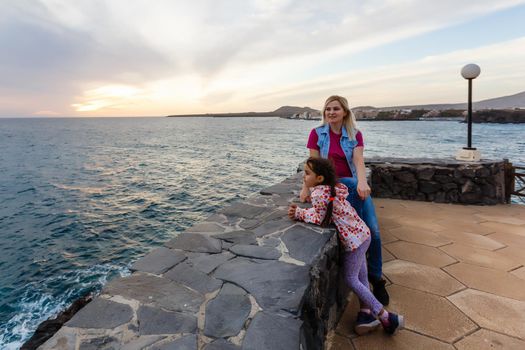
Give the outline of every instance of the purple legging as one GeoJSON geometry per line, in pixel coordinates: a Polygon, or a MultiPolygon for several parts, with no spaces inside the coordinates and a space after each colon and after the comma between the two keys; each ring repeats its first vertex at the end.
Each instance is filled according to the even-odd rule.
{"type": "Polygon", "coordinates": [[[374,296],[370,290],[368,282],[367,266],[366,253],[370,244],[371,239],[369,237],[364,243],[355,250],[351,252],[349,251],[344,252],[343,259],[345,274],[345,279],[348,285],[358,297],[362,306],[364,305],[370,309],[373,315],[377,317],[383,306],[374,296]]]}

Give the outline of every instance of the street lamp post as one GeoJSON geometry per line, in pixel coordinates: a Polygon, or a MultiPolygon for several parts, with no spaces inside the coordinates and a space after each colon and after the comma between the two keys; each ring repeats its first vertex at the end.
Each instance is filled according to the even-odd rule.
{"type": "Polygon", "coordinates": [[[467,118],[468,128],[468,137],[467,146],[459,150],[456,156],[456,160],[473,161],[479,161],[481,157],[480,151],[472,147],[472,80],[479,76],[480,72],[480,67],[475,64],[468,64],[463,67],[461,71],[461,75],[468,80],[468,114],[467,118]]]}

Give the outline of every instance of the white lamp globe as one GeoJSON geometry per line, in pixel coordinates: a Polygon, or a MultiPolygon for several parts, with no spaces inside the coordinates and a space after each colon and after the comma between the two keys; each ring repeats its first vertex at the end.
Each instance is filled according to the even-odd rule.
{"type": "Polygon", "coordinates": [[[474,79],[479,76],[480,72],[481,71],[479,66],[475,64],[466,64],[461,70],[461,75],[466,79],[474,79]]]}

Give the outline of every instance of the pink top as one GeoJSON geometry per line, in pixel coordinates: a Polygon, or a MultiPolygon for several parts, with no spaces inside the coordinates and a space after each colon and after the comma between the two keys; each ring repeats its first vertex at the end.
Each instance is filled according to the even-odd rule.
{"type": "MultiPolygon", "coordinates": [[[[348,189],[344,184],[338,183],[335,188],[336,192],[336,196],[333,203],[332,221],[336,226],[340,240],[346,250],[353,251],[366,241],[370,235],[369,229],[366,225],[359,217],[355,210],[346,199],[348,195],[348,189]]],[[[295,214],[295,219],[306,222],[320,225],[325,216],[330,195],[330,186],[326,185],[319,185],[310,189],[311,193],[311,198],[313,207],[307,209],[297,208],[295,214]]]]}
{"type": "MultiPolygon", "coordinates": [[[[344,153],[340,145],[340,141],[342,134],[336,134],[330,129],[329,133],[330,137],[330,146],[328,155],[328,159],[332,160],[335,168],[336,174],[339,178],[346,177],[352,177],[352,174],[344,153]]],[[[314,128],[309,135],[307,146],[308,149],[320,150],[317,144],[318,140],[318,136],[314,128]]],[[[364,147],[364,143],[362,133],[358,130],[356,134],[356,139],[357,143],[356,147],[364,147]]]]}

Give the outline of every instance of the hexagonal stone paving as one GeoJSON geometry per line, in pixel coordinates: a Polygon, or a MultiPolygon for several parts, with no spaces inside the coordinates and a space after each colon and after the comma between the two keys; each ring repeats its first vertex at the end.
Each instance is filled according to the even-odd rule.
{"type": "Polygon", "coordinates": [[[509,350],[521,350],[525,349],[525,341],[514,338],[484,329],[481,329],[476,332],[457,342],[453,345],[459,350],[478,350],[482,349],[509,350]]]}
{"type": "Polygon", "coordinates": [[[447,298],[454,304],[464,313],[480,326],[487,329],[505,334],[525,340],[525,306],[525,302],[499,296],[471,289],[467,289],[447,298]]]}
{"type": "Polygon", "coordinates": [[[442,267],[457,262],[456,260],[436,248],[420,244],[402,241],[398,241],[384,245],[393,255],[402,260],[410,261],[416,263],[437,267],[442,267]]]}
{"type": "Polygon", "coordinates": [[[464,263],[459,263],[443,268],[449,273],[468,287],[507,297],[525,301],[525,281],[509,273],[502,271],[464,263]]]}
{"type": "Polygon", "coordinates": [[[456,243],[438,248],[456,259],[460,261],[479,266],[492,268],[507,271],[519,267],[521,264],[510,257],[498,251],[492,251],[473,247],[456,243]]]}
{"type": "Polygon", "coordinates": [[[387,309],[397,311],[405,316],[406,324],[406,328],[441,340],[448,343],[452,342],[459,339],[470,332],[474,331],[478,326],[462,313],[449,301],[442,297],[396,285],[392,285],[387,288],[390,295],[390,303],[387,309]]]}
{"type": "Polygon", "coordinates": [[[405,226],[402,226],[397,228],[388,230],[390,233],[399,239],[404,241],[422,244],[427,245],[432,247],[436,247],[451,243],[452,243],[452,240],[437,234],[429,230],[424,229],[405,226]]]}
{"type": "Polygon", "coordinates": [[[444,272],[437,268],[405,261],[401,260],[395,260],[384,264],[383,269],[384,274],[395,284],[397,284],[422,291],[428,292],[442,296],[446,296],[465,288],[461,283],[454,279],[444,272]]]}
{"type": "Polygon", "coordinates": [[[434,350],[454,350],[453,346],[449,344],[427,337],[418,334],[407,330],[401,330],[393,336],[389,336],[384,334],[375,334],[368,336],[362,336],[351,340],[352,341],[356,350],[405,350],[409,349],[434,350]]]}

